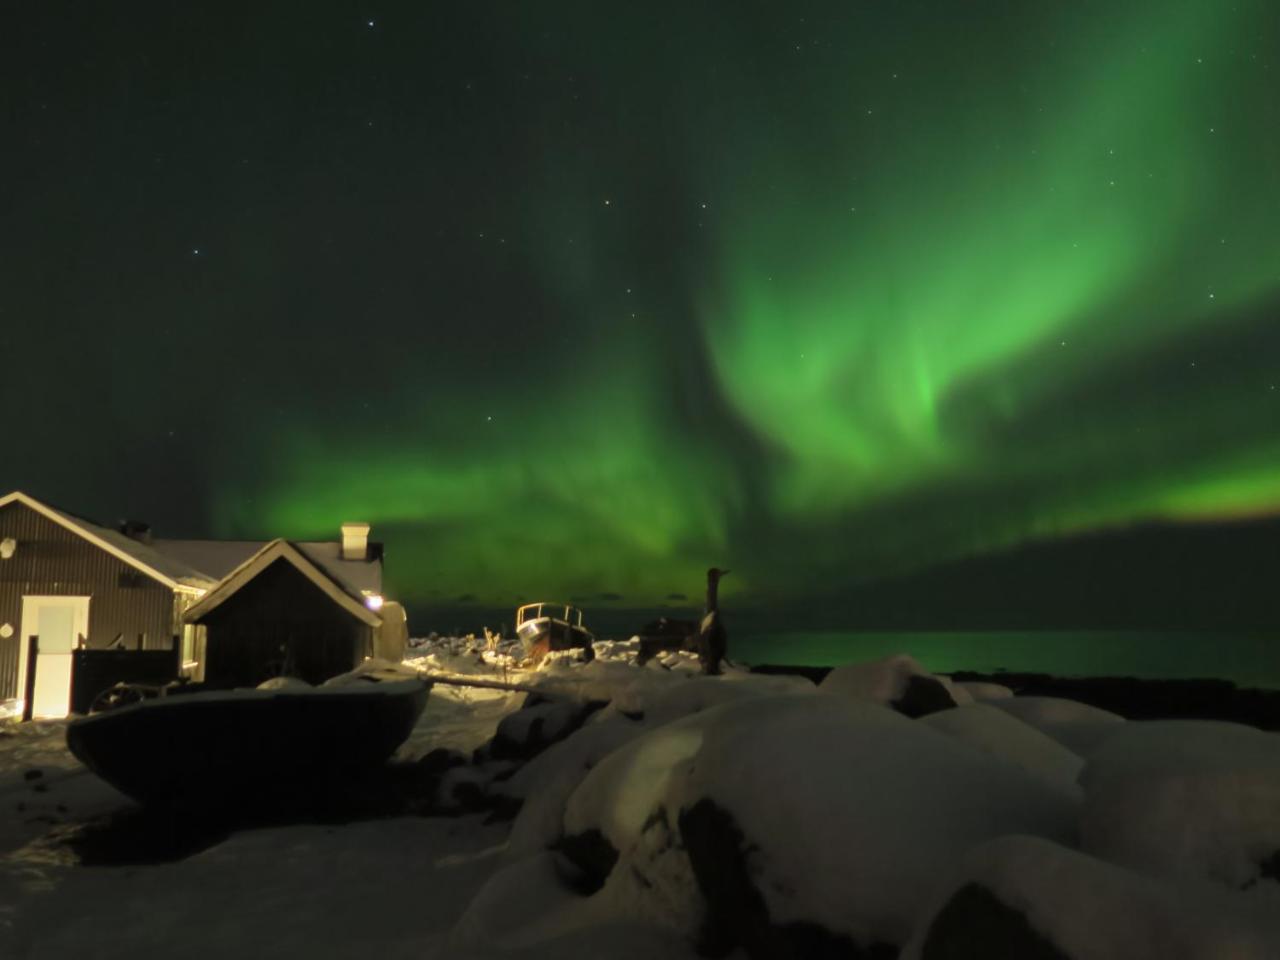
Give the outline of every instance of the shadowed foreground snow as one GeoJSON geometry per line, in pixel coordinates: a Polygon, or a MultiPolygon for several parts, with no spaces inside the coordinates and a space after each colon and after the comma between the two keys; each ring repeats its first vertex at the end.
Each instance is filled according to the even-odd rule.
{"type": "Polygon", "coordinates": [[[86,822],[129,807],[129,801],[82,769],[65,749],[60,722],[0,727],[0,958],[223,957],[692,958],[707,950],[730,956],[924,957],[962,944],[976,956],[1047,956],[1074,959],[1280,957],[1280,737],[1229,723],[1134,723],[1073,701],[1016,697],[995,684],[952,684],[903,657],[838,669],[823,683],[730,670],[721,678],[701,678],[692,656],[674,653],[636,668],[633,643],[601,643],[592,664],[555,657],[537,671],[516,669],[509,652],[446,639],[418,649],[402,669],[532,684],[543,696],[438,684],[399,759],[443,763],[424,806],[438,815],[244,829],[175,862],[109,867],[82,866],[64,839],[86,822]]]}

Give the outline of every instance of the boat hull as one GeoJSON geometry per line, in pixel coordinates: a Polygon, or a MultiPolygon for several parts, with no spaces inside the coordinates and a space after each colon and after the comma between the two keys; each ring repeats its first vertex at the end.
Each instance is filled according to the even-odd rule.
{"type": "Polygon", "coordinates": [[[169,696],[78,719],[67,725],[67,743],[72,753],[97,775],[144,805],[186,811],[214,811],[225,806],[284,804],[382,765],[408,736],[426,704],[430,683],[416,680],[300,690],[242,690],[169,696]]]}
{"type": "Polygon", "coordinates": [[[584,627],[566,624],[562,621],[544,618],[540,618],[521,625],[517,632],[523,643],[526,655],[539,662],[548,652],[581,649],[590,660],[594,653],[592,645],[595,639],[594,635],[584,627]]]}

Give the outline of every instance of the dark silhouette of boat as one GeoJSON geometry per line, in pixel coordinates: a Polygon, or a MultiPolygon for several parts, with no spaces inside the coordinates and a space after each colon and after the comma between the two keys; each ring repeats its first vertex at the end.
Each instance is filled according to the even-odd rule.
{"type": "Polygon", "coordinates": [[[582,648],[586,660],[594,659],[593,644],[596,638],[583,624],[583,612],[570,604],[546,601],[522,605],[515,614],[516,632],[523,644],[526,655],[536,661],[543,659],[548,652],[582,648]]]}
{"type": "Polygon", "coordinates": [[[181,812],[208,813],[227,807],[285,807],[336,785],[349,783],[383,764],[411,732],[426,703],[431,683],[416,678],[386,682],[363,681],[313,688],[250,689],[177,694],[144,701],[71,721],[66,731],[69,750],[97,775],[142,804],[181,812]]]}

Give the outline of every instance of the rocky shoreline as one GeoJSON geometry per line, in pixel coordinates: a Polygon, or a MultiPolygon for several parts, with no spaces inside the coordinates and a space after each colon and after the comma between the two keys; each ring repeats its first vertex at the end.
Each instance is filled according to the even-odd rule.
{"type": "MultiPolygon", "coordinates": [[[[1190,679],[1151,679],[1119,676],[1065,677],[1033,672],[1009,672],[983,673],[971,671],[958,671],[950,675],[956,681],[1001,684],[1020,696],[1050,696],[1072,700],[1110,711],[1131,720],[1186,719],[1227,721],[1246,724],[1270,731],[1280,731],[1280,690],[1241,687],[1230,681],[1210,678],[1190,679]]],[[[803,676],[818,684],[832,671],[831,667],[760,665],[750,668],[755,674],[803,676]]]]}

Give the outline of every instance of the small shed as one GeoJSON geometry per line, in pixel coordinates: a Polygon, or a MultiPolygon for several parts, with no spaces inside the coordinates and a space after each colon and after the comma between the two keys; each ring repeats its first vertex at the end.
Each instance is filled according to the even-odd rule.
{"type": "Polygon", "coordinates": [[[288,540],[272,540],[228,574],[219,584],[185,612],[185,623],[204,627],[204,682],[214,688],[253,686],[273,677],[294,676],[315,684],[352,669],[373,654],[382,619],[370,606],[372,599],[355,593],[288,540]]]}

